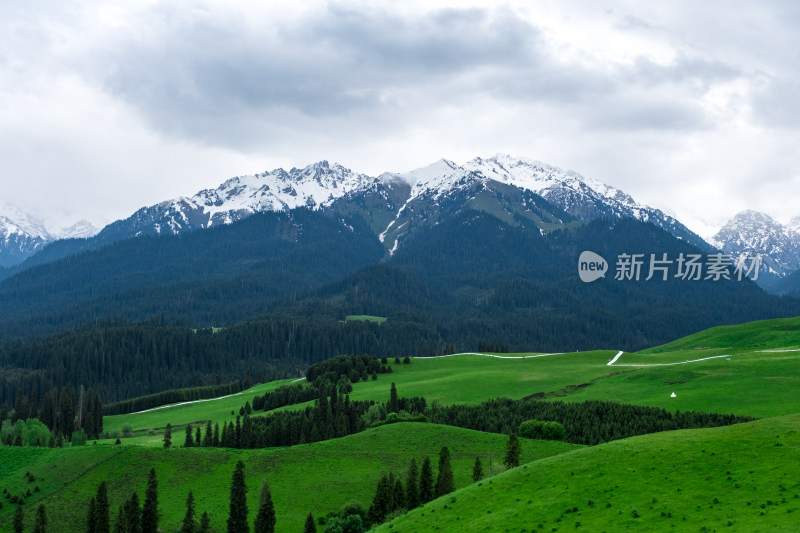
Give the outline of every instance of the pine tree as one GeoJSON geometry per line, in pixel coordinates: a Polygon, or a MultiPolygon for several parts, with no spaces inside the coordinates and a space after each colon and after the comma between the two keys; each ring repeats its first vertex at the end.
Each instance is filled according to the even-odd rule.
{"type": "Polygon", "coordinates": [[[46,533],[47,529],[47,519],[45,507],[43,504],[40,504],[37,509],[36,515],[36,519],[33,531],[33,533],[46,533]]]}
{"type": "Polygon", "coordinates": [[[194,446],[199,447],[202,445],[202,441],[201,428],[199,425],[196,429],[195,436],[194,446]]]}
{"type": "Polygon", "coordinates": [[[183,520],[181,530],[180,528],[180,533],[195,533],[195,523],[194,519],[195,513],[194,499],[193,494],[191,490],[189,490],[186,502],[186,513],[183,520]]]}
{"type": "Polygon", "coordinates": [[[420,476],[419,501],[420,504],[424,504],[432,500],[434,496],[433,474],[431,461],[429,457],[426,457],[422,464],[420,476]]]}
{"type": "Polygon", "coordinates": [[[416,460],[412,457],[407,478],[406,487],[406,508],[410,510],[416,508],[419,504],[419,485],[418,480],[419,474],[416,460]]]}
{"type": "Polygon", "coordinates": [[[233,442],[233,447],[239,449],[241,448],[241,419],[239,415],[236,415],[236,421],[234,437],[233,442]]]}
{"type": "Polygon", "coordinates": [[[61,392],[60,407],[58,417],[58,426],[63,434],[69,436],[75,429],[74,425],[75,413],[75,404],[74,389],[71,384],[68,384],[63,387],[61,392]]]}
{"type": "Polygon", "coordinates": [[[480,460],[480,457],[476,457],[475,463],[473,469],[472,477],[474,482],[476,482],[482,479],[484,475],[483,470],[482,464],[480,460]]]}
{"type": "Polygon", "coordinates": [[[96,533],[97,530],[96,525],[96,501],[93,495],[89,503],[89,508],[87,522],[87,533],[96,533]]]}
{"type": "Polygon", "coordinates": [[[246,493],[247,489],[245,483],[244,468],[244,464],[240,459],[236,466],[233,474],[230,495],[230,503],[229,516],[227,522],[227,533],[249,533],[249,527],[247,519],[248,512],[246,498],[246,493]]]}
{"type": "Polygon", "coordinates": [[[212,424],[210,420],[207,423],[205,433],[203,438],[202,447],[213,447],[213,433],[212,424]]]}
{"type": "Polygon", "coordinates": [[[388,411],[397,413],[400,409],[399,408],[399,402],[398,395],[395,383],[392,381],[390,391],[390,398],[388,407],[388,411]]]}
{"type": "Polygon", "coordinates": [[[305,522],[304,533],[317,533],[316,523],[311,513],[309,513],[305,522]]]}
{"type": "Polygon", "coordinates": [[[520,465],[521,445],[516,435],[512,433],[509,437],[506,448],[506,454],[504,458],[504,464],[508,469],[516,467],[520,465]]]}
{"type": "Polygon", "coordinates": [[[124,510],[124,522],[126,525],[126,533],[142,533],[142,514],[138,494],[133,492],[129,500],[125,503],[124,510]]]}
{"type": "Polygon", "coordinates": [[[219,424],[215,422],[214,427],[214,431],[213,435],[212,444],[215,447],[220,447],[220,435],[219,424]]]}
{"type": "Polygon", "coordinates": [[[164,443],[164,448],[167,449],[171,447],[172,428],[170,423],[167,423],[166,427],[165,428],[163,439],[164,443]]]}
{"type": "Polygon", "coordinates": [[[127,529],[126,516],[124,510],[124,506],[120,506],[119,509],[116,522],[115,521],[114,533],[128,533],[127,529]]]}
{"type": "Polygon", "coordinates": [[[275,511],[268,483],[264,481],[262,486],[259,509],[254,525],[254,533],[274,533],[275,529],[276,519],[275,511]]]}
{"type": "Polygon", "coordinates": [[[400,509],[405,507],[406,498],[404,486],[402,481],[399,477],[394,480],[393,497],[393,510],[400,509]]]}
{"type": "Polygon", "coordinates": [[[200,521],[200,526],[197,533],[210,533],[210,518],[207,512],[204,511],[200,521]]]}
{"type": "Polygon", "coordinates": [[[435,492],[436,498],[454,491],[455,490],[453,473],[452,469],[449,449],[445,446],[440,450],[438,472],[435,492]]]}
{"type": "Polygon", "coordinates": [[[13,529],[14,533],[23,533],[24,521],[24,511],[22,506],[18,505],[15,511],[13,519],[13,529]]]}
{"type": "Polygon", "coordinates": [[[102,481],[98,487],[97,494],[95,500],[95,533],[110,533],[110,521],[109,512],[110,508],[108,499],[106,482],[102,481]]]}
{"type": "Polygon", "coordinates": [[[185,427],[185,438],[183,447],[191,447],[193,446],[193,442],[192,427],[190,423],[187,423],[185,427]]]}
{"type": "Polygon", "coordinates": [[[151,467],[148,480],[148,484],[145,495],[145,500],[142,511],[142,533],[157,533],[159,517],[158,512],[158,484],[155,469],[151,467]]]}
{"type": "Polygon", "coordinates": [[[371,524],[379,524],[383,522],[387,514],[392,511],[393,503],[393,486],[394,480],[392,479],[390,484],[389,477],[384,474],[380,479],[376,487],[375,495],[368,511],[368,519],[371,524]]]}

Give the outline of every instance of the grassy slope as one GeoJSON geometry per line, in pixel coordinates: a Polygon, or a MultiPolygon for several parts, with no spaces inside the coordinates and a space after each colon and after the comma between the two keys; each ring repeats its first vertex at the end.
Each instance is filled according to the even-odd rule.
{"type": "Polygon", "coordinates": [[[502,396],[521,398],[535,393],[559,389],[572,383],[582,383],[609,373],[605,365],[616,352],[610,351],[593,351],[519,359],[504,359],[468,354],[437,358],[414,358],[409,365],[392,363],[393,374],[379,376],[378,380],[355,384],[351,398],[355,400],[377,399],[387,401],[391,382],[396,382],[399,393],[403,396],[423,396],[430,402],[439,401],[445,404],[461,403],[476,404],[488,399],[502,396]]]}
{"type": "Polygon", "coordinates": [[[183,442],[184,436],[182,432],[186,423],[205,422],[209,420],[220,423],[235,420],[235,415],[231,415],[231,411],[237,414],[246,401],[251,401],[255,395],[261,395],[280,386],[292,383],[294,379],[274,381],[266,384],[258,385],[238,394],[189,404],[166,406],[140,413],[104,417],[104,431],[114,434],[119,433],[126,424],[130,424],[134,431],[134,438],[126,439],[126,443],[132,443],[150,445],[162,445],[162,430],[168,422],[175,427],[173,431],[173,441],[179,444],[183,442]],[[148,435],[149,429],[157,429],[157,435],[148,435]]]}
{"type": "Polygon", "coordinates": [[[730,356],[687,364],[642,368],[617,366],[618,374],[594,382],[591,386],[571,393],[567,399],[577,401],[601,399],[655,406],[673,410],[694,410],[714,412],[730,412],[760,417],[774,416],[800,412],[800,351],[779,351],[796,349],[800,344],[800,317],[760,321],[731,326],[714,327],[664,345],[621,357],[618,364],[655,364],[672,363],[724,355],[730,356]],[[674,391],[676,398],[670,396],[674,391]]]}
{"type": "MultiPolygon", "coordinates": [[[[167,531],[177,530],[184,513],[186,494],[191,488],[199,512],[208,511],[216,528],[222,531],[227,518],[230,481],[235,464],[241,458],[246,464],[250,518],[254,520],[261,483],[265,478],[270,482],[278,520],[278,531],[301,531],[308,511],[318,516],[338,509],[353,498],[368,507],[374,494],[375,485],[382,472],[394,471],[404,477],[412,456],[420,465],[425,456],[431,456],[435,468],[438,451],[444,444],[450,448],[456,484],[459,488],[471,483],[471,471],[476,456],[480,456],[488,473],[490,455],[495,472],[499,471],[507,437],[431,424],[409,423],[384,426],[345,438],[302,446],[261,450],[195,449],[163,449],[138,446],[109,446],[101,445],[59,450],[22,448],[0,448],[0,487],[7,487],[13,494],[38,483],[42,491],[25,501],[27,519],[32,524],[34,509],[41,502],[45,504],[51,521],[50,531],[82,531],[85,527],[86,506],[101,479],[108,481],[113,520],[120,504],[136,489],[143,499],[149,468],[156,468],[159,481],[159,498],[162,515],[161,528],[167,531]],[[30,470],[38,480],[29,484],[24,476],[30,470]]],[[[523,460],[533,460],[579,448],[565,443],[523,440],[523,460]]],[[[10,531],[14,505],[8,504],[0,511],[0,531],[10,531]]]]}
{"type": "MultiPolygon", "coordinates": [[[[368,504],[379,472],[390,467],[404,472],[411,456],[434,455],[449,437],[426,433],[437,426],[420,424],[388,426],[343,439],[294,448],[253,451],[211,450],[161,450],[160,430],[150,437],[147,429],[199,421],[228,419],[248,399],[286,382],[273,382],[231,398],[106,419],[106,427],[112,431],[129,422],[140,435],[124,442],[145,444],[150,447],[96,445],[74,450],[26,450],[0,449],[0,464],[19,465],[0,473],[0,483],[13,491],[24,482],[24,470],[32,470],[42,491],[28,500],[29,519],[38,499],[46,497],[48,508],[80,521],[85,510],[73,502],[87,501],[100,478],[115,479],[115,507],[133,486],[143,493],[146,473],[151,462],[158,470],[167,499],[162,506],[167,523],[177,523],[182,515],[186,491],[192,487],[198,499],[198,509],[209,511],[219,526],[227,515],[227,488],[236,458],[246,458],[251,473],[251,511],[255,504],[261,474],[270,477],[281,521],[297,531],[307,511],[330,512],[353,496],[368,504]],[[290,501],[299,498],[297,509],[286,511],[290,501]]],[[[353,399],[387,400],[391,381],[395,381],[402,396],[420,395],[446,403],[476,403],[499,395],[519,398],[543,391],[550,397],[570,400],[605,399],[677,409],[708,410],[765,416],[800,412],[800,399],[796,393],[800,371],[800,352],[759,352],[765,349],[791,349],[800,344],[796,334],[800,319],[787,319],[713,329],[655,349],[624,355],[617,363],[672,363],[727,353],[729,357],[685,365],[639,368],[605,366],[616,352],[603,351],[514,359],[500,359],[471,355],[431,359],[414,359],[412,365],[392,365],[395,373],[354,385],[353,399]],[[668,398],[671,391],[678,393],[677,399],[668,398]]],[[[630,440],[673,450],[670,455],[656,454],[656,469],[669,478],[670,468],[700,468],[702,462],[688,450],[677,450],[675,440],[661,443],[660,438],[699,442],[706,437],[719,444],[718,435],[728,435],[726,461],[759,461],[751,452],[764,448],[771,462],[775,453],[796,452],[796,445],[772,448],[747,439],[744,431],[734,434],[716,430],[642,437],[630,440]],[[682,452],[692,463],[683,467],[682,452]]],[[[495,463],[502,455],[504,436],[465,432],[449,440],[473,443],[474,449],[456,452],[457,485],[467,483],[474,455],[495,449],[495,463]]],[[[662,480],[651,476],[646,485],[637,481],[644,467],[629,466],[617,475],[613,492],[616,502],[629,500],[642,511],[654,503],[640,503],[643,488],[662,480]]],[[[608,446],[579,452],[569,471],[578,475],[578,466],[596,451],[628,445],[614,442],[608,446]]],[[[769,480],[779,482],[783,474],[767,471],[753,490],[767,495],[769,480]]],[[[555,502],[567,502],[577,488],[545,491],[555,502]]],[[[684,479],[694,492],[710,480],[697,480],[687,473],[684,479]]],[[[7,505],[0,512],[0,522],[7,528],[14,505],[7,505]]],[[[686,514],[690,523],[701,524],[706,515],[686,514]]],[[[617,467],[630,459],[621,455],[606,463],[617,467]]],[[[178,426],[172,441],[181,443],[184,435],[178,426]]],[[[520,483],[520,494],[527,495],[533,488],[520,483]]],[[[452,436],[465,430],[438,428],[452,436]]],[[[582,513],[589,514],[586,506],[576,502],[582,513]]],[[[558,475],[555,469],[550,474],[555,485],[558,475]]],[[[781,419],[796,424],[798,418],[781,419]]],[[[638,529],[636,520],[627,527],[638,529]]]]}
{"type": "Polygon", "coordinates": [[[738,325],[714,327],[680,339],[664,345],[644,350],[639,353],[656,353],[683,350],[692,350],[700,348],[724,348],[738,350],[779,349],[800,348],[800,317],[756,321],[738,325]]]}
{"type": "Polygon", "coordinates": [[[800,513],[800,414],[722,428],[678,431],[631,438],[536,461],[434,501],[377,529],[381,532],[457,531],[461,532],[504,531],[736,531],[753,532],[796,531],[800,513]],[[640,516],[634,519],[634,508],[640,516]]]}
{"type": "MultiPolygon", "coordinates": [[[[378,380],[355,383],[351,399],[384,401],[388,399],[391,382],[395,382],[401,396],[425,396],[429,402],[476,404],[487,399],[503,396],[522,398],[542,391],[550,398],[572,401],[605,400],[660,407],[670,410],[690,410],[731,413],[761,417],[800,413],[800,352],[736,351],[718,347],[705,350],[695,350],[624,354],[616,364],[665,364],[725,354],[732,356],[693,363],[670,366],[632,367],[605,365],[616,353],[611,351],[584,352],[519,359],[501,359],[476,355],[462,355],[440,358],[414,358],[409,365],[391,363],[394,373],[379,376],[378,380]]],[[[246,400],[290,381],[281,381],[255,387],[235,397],[136,414],[106,417],[105,426],[112,433],[128,423],[136,430],[134,438],[125,442],[160,446],[163,427],[169,422],[174,426],[173,441],[182,443],[184,423],[231,420],[246,400]]],[[[768,345],[773,348],[784,347],[793,342],[791,336],[784,341],[772,339],[768,345]]]]}

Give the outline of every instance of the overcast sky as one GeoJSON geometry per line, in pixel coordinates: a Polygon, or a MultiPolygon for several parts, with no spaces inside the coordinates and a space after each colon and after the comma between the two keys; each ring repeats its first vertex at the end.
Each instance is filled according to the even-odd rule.
{"type": "Polygon", "coordinates": [[[784,222],[800,213],[800,2],[705,1],[639,2],[632,1],[440,2],[336,2],[128,1],[98,2],[25,0],[0,2],[0,199],[38,212],[53,226],[85,218],[99,225],[127,216],[140,207],[217,185],[231,176],[305,165],[325,158],[366,174],[412,170],[443,157],[459,162],[500,152],[540,160],[619,187],[643,202],[666,210],[706,237],[741,209],[758,209],[784,222]]]}

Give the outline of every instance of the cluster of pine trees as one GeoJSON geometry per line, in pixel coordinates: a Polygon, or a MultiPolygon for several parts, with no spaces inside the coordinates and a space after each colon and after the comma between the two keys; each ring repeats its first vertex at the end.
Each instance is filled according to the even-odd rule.
{"type": "MultiPolygon", "coordinates": [[[[155,533],[159,531],[158,488],[158,483],[155,469],[150,469],[144,502],[141,506],[137,491],[133,491],[124,504],[119,507],[116,517],[112,524],[107,484],[103,480],[99,485],[95,496],[90,499],[87,513],[86,528],[87,533],[155,533]]],[[[227,533],[250,533],[248,514],[244,468],[244,462],[238,461],[231,481],[229,516],[227,522],[227,533]]],[[[268,483],[263,481],[259,507],[253,526],[253,533],[274,533],[276,521],[274,508],[268,483]]],[[[198,522],[193,493],[190,489],[187,496],[186,509],[179,533],[210,533],[212,529],[208,513],[204,511],[198,522]]],[[[46,533],[44,529],[36,529],[36,533],[46,533]]]]}
{"type": "Polygon", "coordinates": [[[35,394],[30,400],[22,389],[18,390],[14,409],[10,411],[4,406],[0,407],[0,424],[3,428],[2,435],[4,439],[3,445],[60,446],[65,441],[75,441],[74,435],[79,435],[80,444],[84,444],[87,438],[98,438],[103,430],[103,406],[97,393],[90,387],[87,391],[81,386],[77,396],[71,384],[67,384],[59,390],[56,386],[45,393],[40,405],[35,394]],[[49,431],[49,435],[38,434],[33,438],[31,424],[38,420],[49,431]],[[27,433],[30,437],[27,443],[21,433],[27,433]],[[25,423],[26,431],[22,431],[21,423],[25,423]]]}
{"type": "Polygon", "coordinates": [[[444,445],[439,453],[438,470],[435,481],[433,469],[430,457],[425,457],[422,463],[421,469],[418,469],[416,460],[412,458],[406,477],[405,483],[392,472],[382,475],[377,484],[375,495],[367,513],[367,523],[372,527],[396,516],[455,490],[455,486],[450,453],[448,447],[444,445]]]}
{"type": "Polygon", "coordinates": [[[531,420],[542,420],[559,422],[566,431],[565,441],[578,444],[593,445],[637,435],[680,429],[722,426],[755,420],[750,417],[725,414],[705,413],[689,411],[672,413],[660,408],[637,406],[606,401],[590,401],[579,403],[551,402],[532,400],[513,400],[506,398],[499,398],[476,405],[455,405],[445,406],[435,405],[425,413],[431,422],[488,432],[506,434],[516,433],[523,422],[531,420]]]}

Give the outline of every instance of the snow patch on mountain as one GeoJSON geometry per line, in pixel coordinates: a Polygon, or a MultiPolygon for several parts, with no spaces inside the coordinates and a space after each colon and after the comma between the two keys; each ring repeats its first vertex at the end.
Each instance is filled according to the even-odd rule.
{"type": "Polygon", "coordinates": [[[306,207],[314,209],[330,204],[336,199],[375,181],[375,178],[356,173],[336,163],[330,165],[326,160],[300,169],[292,168],[289,172],[279,169],[259,174],[231,178],[215,190],[204,190],[187,201],[201,208],[210,216],[208,225],[227,223],[242,216],[231,215],[269,211],[285,211],[300,207],[306,207]]]}

